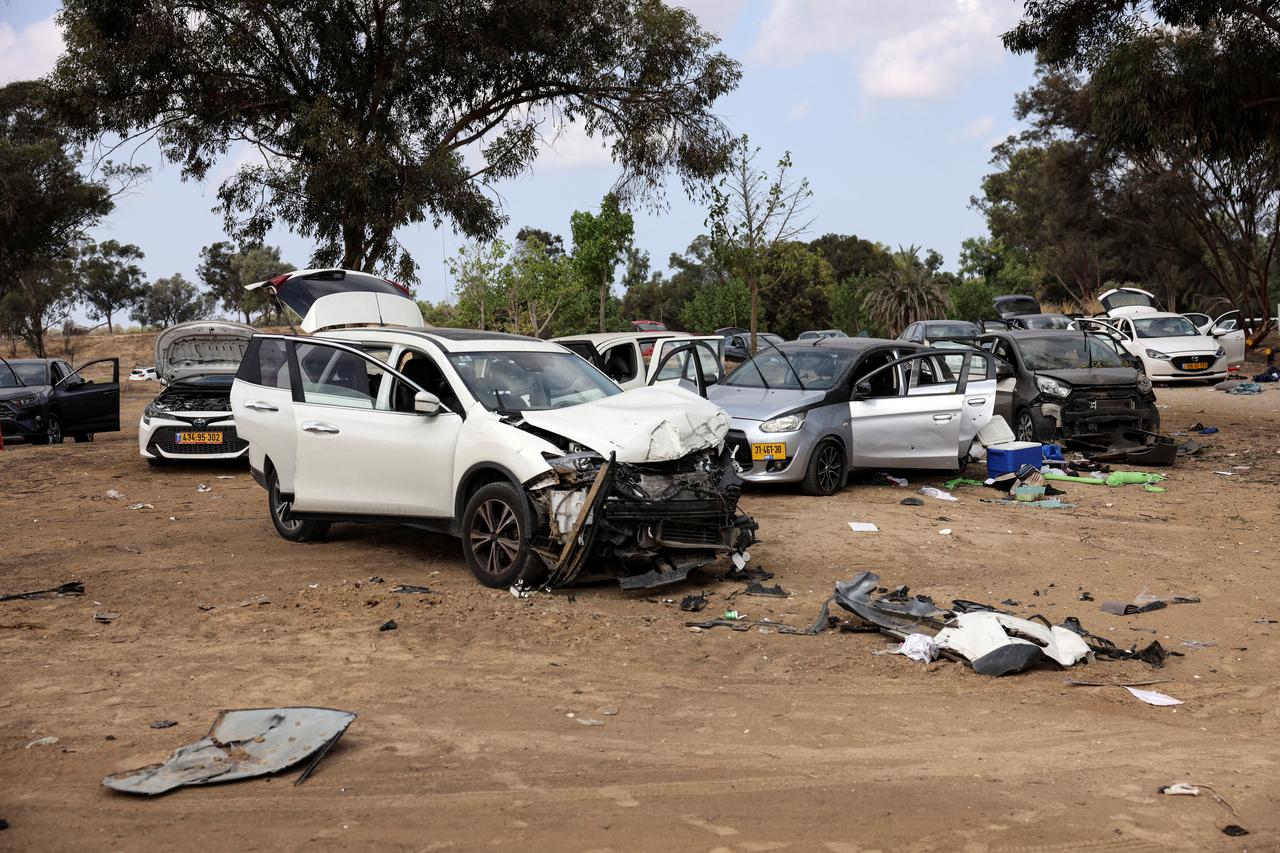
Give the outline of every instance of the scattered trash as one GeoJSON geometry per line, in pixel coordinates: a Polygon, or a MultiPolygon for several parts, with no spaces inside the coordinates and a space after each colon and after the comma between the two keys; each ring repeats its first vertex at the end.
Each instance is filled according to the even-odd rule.
{"type": "Polygon", "coordinates": [[[216,609],[216,605],[212,605],[203,603],[197,603],[197,608],[202,611],[206,612],[211,610],[216,609]]]}
{"type": "Polygon", "coordinates": [[[609,706],[600,709],[600,713],[605,716],[614,716],[618,715],[619,711],[618,707],[609,706]]]}
{"type": "Polygon", "coordinates": [[[850,529],[855,532],[878,532],[879,528],[874,523],[864,522],[848,522],[850,529]]]}
{"type": "Polygon", "coordinates": [[[1242,382],[1227,390],[1227,393],[1233,395],[1252,395],[1261,394],[1263,390],[1262,385],[1256,382],[1242,382]]]}
{"type": "Polygon", "coordinates": [[[383,578],[377,575],[369,577],[366,581],[366,583],[377,584],[381,584],[385,582],[383,578]]]}
{"type": "Polygon", "coordinates": [[[765,581],[773,578],[774,574],[758,566],[752,567],[744,567],[740,568],[736,566],[732,567],[727,573],[726,577],[732,580],[741,581],[765,581]]]}
{"type": "Polygon", "coordinates": [[[941,500],[954,502],[959,500],[948,492],[931,486],[925,486],[918,490],[920,494],[937,499],[941,500]]]}
{"type": "Polygon", "coordinates": [[[726,610],[723,615],[723,619],[730,621],[736,621],[744,618],[737,610],[726,610]]]}
{"type": "Polygon", "coordinates": [[[912,496],[904,498],[900,501],[900,505],[913,506],[922,506],[926,503],[920,498],[912,496]]]}
{"type": "Polygon", "coordinates": [[[1232,471],[1220,471],[1213,471],[1212,473],[1219,475],[1230,477],[1236,476],[1236,472],[1232,471]]]}
{"type": "Polygon", "coordinates": [[[229,480],[236,479],[231,475],[217,475],[215,479],[222,480],[229,480]]]}
{"type": "Polygon", "coordinates": [[[277,772],[312,757],[294,784],[301,784],[309,777],[318,763],[357,717],[354,713],[333,709],[306,707],[277,708],[220,711],[207,735],[194,743],[179,748],[163,763],[108,775],[103,781],[104,786],[123,792],[151,795],[160,794],[179,787],[237,780],[277,772]]]}
{"type": "Polygon", "coordinates": [[[393,593],[414,594],[432,594],[432,590],[425,586],[404,585],[402,584],[394,587],[389,591],[393,593]]]}
{"type": "Polygon", "coordinates": [[[176,726],[177,722],[173,720],[155,720],[148,726],[153,729],[164,729],[176,726]]]}
{"type": "Polygon", "coordinates": [[[68,582],[54,588],[6,595],[0,596],[0,601],[19,600],[35,600],[55,597],[78,596],[85,594],[83,582],[68,582]]]}
{"type": "Polygon", "coordinates": [[[943,528],[938,531],[939,535],[948,536],[952,535],[952,529],[948,528],[943,528]]]}
{"type": "Polygon", "coordinates": [[[1252,378],[1254,383],[1268,383],[1280,381],[1280,367],[1272,365],[1261,373],[1256,375],[1252,378]]]}
{"type": "Polygon", "coordinates": [[[55,736],[46,736],[33,741],[27,744],[26,749],[39,746],[49,746],[59,744],[59,738],[55,736]]]}
{"type": "Polygon", "coordinates": [[[1093,597],[1090,593],[1086,591],[1082,591],[1078,596],[1077,600],[1082,601],[1094,601],[1093,597]]]}
{"type": "Polygon", "coordinates": [[[1203,445],[1198,442],[1193,438],[1188,438],[1186,441],[1178,445],[1176,453],[1180,456],[1189,456],[1198,454],[1201,449],[1203,449],[1203,445]]]}
{"type": "Polygon", "coordinates": [[[705,608],[709,602],[705,592],[704,593],[687,595],[680,603],[680,610],[687,612],[699,612],[705,608]]]}
{"type": "Polygon", "coordinates": [[[948,490],[953,490],[962,485],[967,486],[984,486],[988,484],[986,482],[964,477],[957,477],[944,483],[944,488],[948,490]]]}
{"type": "Polygon", "coordinates": [[[127,506],[126,509],[131,510],[149,510],[154,509],[154,505],[149,503],[135,503],[127,506]]]}
{"type": "Polygon", "coordinates": [[[266,595],[264,594],[244,599],[238,603],[240,607],[245,607],[253,605],[266,605],[271,603],[271,599],[266,595]]]}
{"type": "Polygon", "coordinates": [[[943,629],[933,638],[939,648],[957,652],[970,662],[975,672],[985,675],[996,676],[1019,672],[1047,658],[1065,667],[1071,666],[1090,655],[1090,648],[1079,635],[1065,628],[994,612],[970,612],[956,615],[956,626],[943,629]]]}
{"type": "Polygon", "coordinates": [[[1021,602],[1016,600],[1010,599],[1005,599],[1000,603],[1007,606],[1020,606],[1021,602]]]}
{"type": "Polygon", "coordinates": [[[758,581],[754,581],[746,588],[745,593],[752,596],[786,598],[790,595],[779,585],[775,585],[771,587],[766,587],[758,581]]]}
{"type": "Polygon", "coordinates": [[[1148,691],[1126,686],[1125,689],[1136,698],[1145,703],[1155,706],[1174,706],[1184,704],[1183,700],[1179,700],[1165,694],[1154,691],[1148,691]]]}
{"type": "Polygon", "coordinates": [[[1230,824],[1222,828],[1222,832],[1227,835],[1235,837],[1248,835],[1249,831],[1243,827],[1235,824],[1230,824]]]}
{"type": "Polygon", "coordinates": [[[1158,793],[1169,795],[1200,796],[1201,792],[1199,787],[1186,783],[1175,783],[1175,784],[1163,786],[1157,789],[1158,793]]]}
{"type": "Polygon", "coordinates": [[[93,615],[94,620],[100,623],[107,624],[116,620],[122,615],[118,612],[95,612],[93,615]]]}
{"type": "Polygon", "coordinates": [[[200,493],[211,492],[212,488],[206,484],[202,483],[197,485],[196,491],[200,493]]]}
{"type": "Polygon", "coordinates": [[[908,481],[906,479],[887,474],[883,474],[884,479],[896,486],[901,487],[905,487],[909,485],[908,481]]]}
{"type": "Polygon", "coordinates": [[[533,590],[525,584],[523,580],[519,580],[509,588],[510,595],[518,599],[529,598],[533,590]]]}
{"type": "Polygon", "coordinates": [[[1168,489],[1151,484],[1144,484],[1143,491],[1151,493],[1166,493],[1168,489]]]}
{"type": "Polygon", "coordinates": [[[1199,604],[1201,599],[1197,596],[1172,595],[1164,597],[1149,595],[1145,590],[1129,602],[1111,600],[1103,601],[1099,608],[1103,611],[1115,615],[1132,615],[1162,609],[1170,604],[1199,604]]]}
{"type": "Polygon", "coordinates": [[[392,619],[385,622],[379,626],[379,631],[387,631],[396,630],[398,626],[397,622],[393,619],[392,619]]]}
{"type": "Polygon", "coordinates": [[[914,633],[907,636],[900,645],[877,653],[890,654],[899,654],[915,660],[927,663],[935,660],[938,656],[938,648],[933,637],[926,634],[914,633]]]}
{"type": "Polygon", "coordinates": [[[1195,649],[1205,649],[1217,646],[1216,642],[1210,641],[1200,641],[1188,640],[1181,643],[1182,646],[1195,649]]]}
{"type": "Polygon", "coordinates": [[[114,489],[110,489],[105,493],[105,497],[112,500],[123,500],[127,497],[122,493],[114,489]]]}
{"type": "Polygon", "coordinates": [[[1074,686],[1101,687],[1138,687],[1170,682],[1173,679],[1161,679],[1141,681],[1134,681],[1115,683],[1088,681],[1066,678],[1063,683],[1074,686]]]}
{"type": "Polygon", "coordinates": [[[584,726],[593,727],[606,725],[603,721],[589,718],[575,717],[576,721],[584,726]]]}

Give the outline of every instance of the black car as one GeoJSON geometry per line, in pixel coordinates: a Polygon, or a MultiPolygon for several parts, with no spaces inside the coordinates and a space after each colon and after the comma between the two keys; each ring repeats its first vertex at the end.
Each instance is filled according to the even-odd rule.
{"type": "Polygon", "coordinates": [[[977,324],[966,321],[948,320],[929,320],[912,323],[899,335],[899,339],[928,346],[949,342],[974,344],[980,334],[977,324]]]}
{"type": "Polygon", "coordinates": [[[1071,330],[1018,330],[983,334],[980,346],[997,357],[998,382],[995,413],[1004,417],[1020,440],[1045,442],[1110,435],[1115,428],[1135,428],[1158,433],[1160,420],[1150,379],[1133,366],[1133,360],[1117,352],[1113,344],[1100,335],[1071,330]]]}
{"type": "MultiPolygon", "coordinates": [[[[751,335],[749,330],[737,327],[726,327],[715,330],[714,334],[725,337],[724,358],[727,363],[736,363],[748,360],[751,356],[751,335]]],[[[779,335],[757,330],[757,349],[770,349],[769,344],[776,346],[785,342],[779,335]]]]}
{"type": "Polygon", "coordinates": [[[1006,295],[994,298],[993,305],[1003,327],[1010,329],[1036,330],[1065,329],[1071,328],[1072,318],[1061,314],[1043,313],[1039,302],[1033,297],[1025,295],[1006,295]]]}
{"type": "Polygon", "coordinates": [[[57,359],[31,359],[7,360],[0,358],[0,430],[6,438],[19,437],[36,444],[61,443],[66,435],[73,436],[76,441],[91,441],[95,433],[120,431],[120,415],[119,359],[113,358],[92,361],[74,370],[67,362],[57,359]]]}

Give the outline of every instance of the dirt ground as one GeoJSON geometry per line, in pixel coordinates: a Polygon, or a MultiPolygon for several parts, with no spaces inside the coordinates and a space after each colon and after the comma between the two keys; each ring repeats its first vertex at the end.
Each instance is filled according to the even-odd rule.
{"type": "Polygon", "coordinates": [[[828,500],[754,489],[743,500],[761,524],[752,562],[774,571],[789,600],[745,597],[742,583],[701,579],[653,595],[598,585],[519,599],[474,583],[452,539],[402,528],[338,526],[327,544],[288,544],[271,530],[263,493],[242,466],[149,468],[136,454],[136,423],[146,392],[125,395],[125,431],[90,444],[11,448],[0,454],[0,594],[83,580],[86,596],[0,603],[0,759],[0,850],[336,849],[633,851],[1280,850],[1280,624],[1280,580],[1280,391],[1233,398],[1204,387],[1159,391],[1167,432],[1199,420],[1222,428],[1202,456],[1169,471],[1168,493],[1069,485],[1073,511],[982,504],[988,490],[960,487],[957,503],[898,504],[919,485],[947,479],[912,475],[910,489],[859,484],[828,500]],[[1104,663],[990,679],[947,661],[928,664],[876,653],[890,644],[877,634],[788,635],[685,628],[686,614],[667,601],[706,588],[712,607],[808,626],[834,583],[866,569],[939,600],[1019,601],[1017,613],[1078,618],[1122,646],[1156,640],[1183,654],[1158,671],[1138,662],[1104,663]],[[115,793],[100,785],[104,774],[156,762],[204,734],[218,709],[292,704],[347,708],[360,716],[304,786],[292,786],[293,774],[179,791],[152,800],[115,793]],[[1146,591],[1201,596],[1202,602],[1123,618],[1100,612],[1098,602],[1146,591]],[[1185,701],[1176,708],[1147,706],[1120,688],[1067,686],[1066,676],[1101,681],[1168,679],[1154,688],[1185,701]],[[1163,797],[1157,787],[1182,780],[1212,786],[1235,811],[1209,797],[1163,797]],[[391,594],[394,583],[427,584],[431,595],[391,594]],[[880,533],[851,533],[849,520],[875,521],[880,533]],[[1227,823],[1247,827],[1244,838],[1223,835],[1227,823]],[[121,614],[108,625],[93,620],[103,610],[121,614]]]}

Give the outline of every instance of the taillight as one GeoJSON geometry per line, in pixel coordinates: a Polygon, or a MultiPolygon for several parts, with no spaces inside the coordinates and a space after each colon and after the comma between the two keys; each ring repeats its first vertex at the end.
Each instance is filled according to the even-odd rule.
{"type": "Polygon", "coordinates": [[[397,282],[387,279],[383,279],[383,280],[397,288],[403,292],[407,297],[411,296],[409,288],[397,282]]]}
{"type": "Polygon", "coordinates": [[[278,290],[289,278],[289,274],[285,273],[277,276],[269,280],[267,283],[278,290]]]}

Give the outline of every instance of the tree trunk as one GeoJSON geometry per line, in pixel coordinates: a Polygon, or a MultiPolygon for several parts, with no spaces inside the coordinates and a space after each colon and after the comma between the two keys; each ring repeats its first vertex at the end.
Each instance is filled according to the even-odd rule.
{"type": "Polygon", "coordinates": [[[599,301],[599,332],[603,334],[606,330],[605,315],[606,300],[609,282],[606,279],[601,281],[599,301]]]}
{"type": "Polygon", "coordinates": [[[107,330],[107,334],[110,335],[114,334],[113,328],[112,317],[113,311],[108,310],[104,313],[106,314],[107,330]]]}

